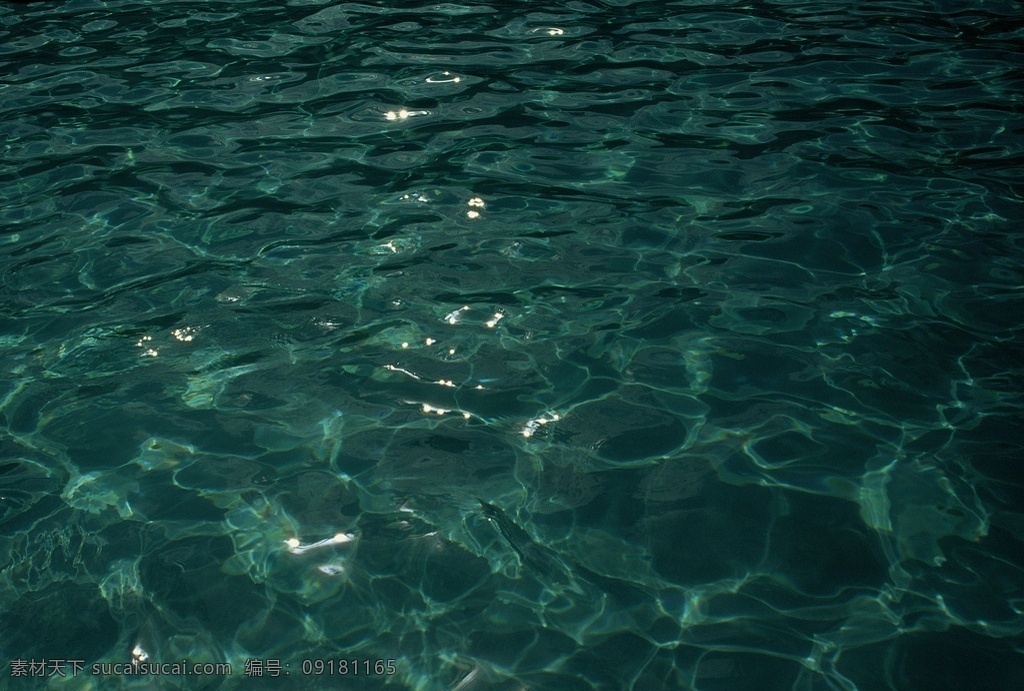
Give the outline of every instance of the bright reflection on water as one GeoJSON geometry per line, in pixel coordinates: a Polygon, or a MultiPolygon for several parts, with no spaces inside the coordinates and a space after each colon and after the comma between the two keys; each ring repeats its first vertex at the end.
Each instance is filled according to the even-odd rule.
{"type": "Polygon", "coordinates": [[[756,689],[1024,689],[1021,452],[1021,44],[1018,2],[600,2],[473,4],[314,0],[206,3],[74,1],[0,5],[0,356],[7,376],[0,383],[0,687],[98,689],[756,689]],[[233,674],[99,677],[89,664],[230,663],[233,674]],[[29,661],[80,660],[87,668],[72,679],[46,679],[29,661]]]}

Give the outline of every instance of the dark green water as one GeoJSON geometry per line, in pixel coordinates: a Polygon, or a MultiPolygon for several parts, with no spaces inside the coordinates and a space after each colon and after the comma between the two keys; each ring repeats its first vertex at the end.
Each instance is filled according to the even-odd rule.
{"type": "Polygon", "coordinates": [[[68,1],[0,6],[0,687],[72,689],[760,690],[1024,689],[1024,319],[1024,26],[1020,2],[508,2],[502,3],[68,1]],[[133,660],[231,664],[232,675],[94,675],[91,665],[133,660]],[[60,660],[81,660],[78,676],[46,679],[60,660]]]}

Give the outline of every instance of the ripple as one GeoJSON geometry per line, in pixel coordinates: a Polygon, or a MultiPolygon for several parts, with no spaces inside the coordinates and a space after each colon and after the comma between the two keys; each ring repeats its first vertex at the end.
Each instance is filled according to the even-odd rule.
{"type": "Polygon", "coordinates": [[[112,4],[8,3],[1,11],[0,51],[7,63],[0,93],[0,341],[7,378],[0,384],[0,644],[11,658],[228,662],[241,682],[248,660],[395,660],[367,684],[403,688],[886,687],[1024,687],[1012,643],[1021,637],[1020,489],[1009,459],[1020,446],[1020,329],[1019,49],[1013,3],[853,4],[570,3],[563,5],[292,1],[230,8],[128,0],[112,4]]]}

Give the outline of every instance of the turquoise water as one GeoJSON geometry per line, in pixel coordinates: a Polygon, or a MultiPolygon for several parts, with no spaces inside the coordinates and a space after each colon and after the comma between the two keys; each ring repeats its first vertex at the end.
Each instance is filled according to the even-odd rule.
{"type": "Polygon", "coordinates": [[[912,690],[1024,688],[1024,497],[1022,415],[1024,11],[1018,2],[644,2],[584,0],[561,3],[68,1],[0,6],[0,654],[0,688],[87,689],[912,690]],[[231,665],[205,674],[120,674],[129,662],[231,665]],[[53,661],[81,661],[77,675],[53,661]]]}

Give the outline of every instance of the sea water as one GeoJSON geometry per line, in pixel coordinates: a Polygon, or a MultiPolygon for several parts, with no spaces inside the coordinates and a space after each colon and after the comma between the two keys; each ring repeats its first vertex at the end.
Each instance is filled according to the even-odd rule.
{"type": "Polygon", "coordinates": [[[574,0],[565,3],[293,0],[206,2],[72,0],[0,6],[0,645],[3,688],[715,690],[1015,689],[1024,687],[1024,514],[1022,510],[1022,98],[1024,54],[1020,3],[988,0],[777,2],[574,0]]]}

